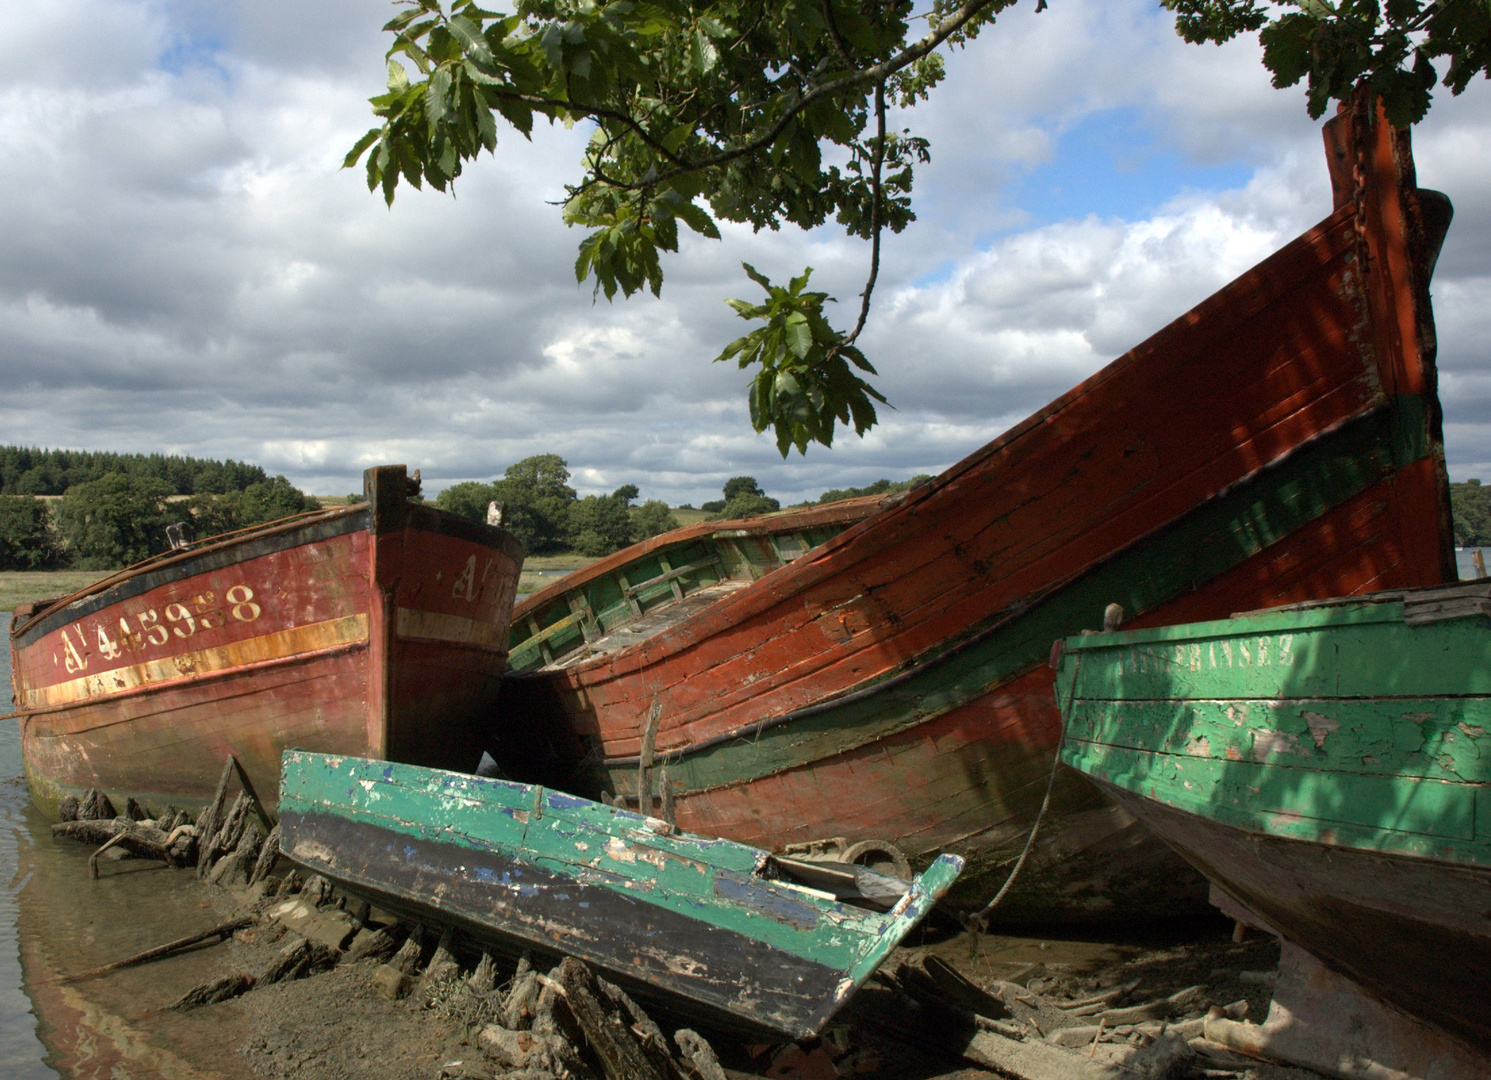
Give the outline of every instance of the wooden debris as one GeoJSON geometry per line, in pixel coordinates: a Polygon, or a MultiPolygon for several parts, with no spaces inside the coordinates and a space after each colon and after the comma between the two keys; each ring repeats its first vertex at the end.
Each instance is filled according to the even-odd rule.
{"type": "Polygon", "coordinates": [[[416,924],[402,945],[388,964],[406,975],[412,976],[419,970],[423,949],[423,929],[416,924]]]}
{"type": "Polygon", "coordinates": [[[491,953],[484,950],[476,967],[467,979],[467,983],[473,993],[480,995],[490,994],[495,988],[496,980],[496,967],[494,959],[491,953]]]}
{"type": "Polygon", "coordinates": [[[77,796],[69,794],[62,797],[59,803],[59,820],[64,823],[79,820],[81,802],[77,796]]]}
{"type": "Polygon", "coordinates": [[[369,979],[374,992],[391,1001],[397,1001],[408,996],[413,987],[413,981],[409,975],[390,964],[386,963],[378,966],[369,979]]]}
{"type": "Polygon", "coordinates": [[[562,991],[565,1007],[584,1034],[585,1043],[598,1060],[607,1080],[670,1080],[665,1070],[661,1068],[646,1044],[633,1029],[632,1015],[622,1004],[602,989],[599,981],[584,963],[572,957],[565,959],[549,976],[562,991]]]}
{"type": "Polygon", "coordinates": [[[206,856],[205,846],[211,838],[215,836],[222,822],[223,808],[225,802],[228,785],[234,770],[234,761],[231,755],[225,763],[212,799],[203,808],[197,817],[198,835],[204,848],[199,857],[199,876],[205,877],[206,869],[200,860],[206,856]]]}
{"type": "Polygon", "coordinates": [[[141,964],[168,956],[216,937],[224,941],[236,931],[252,924],[255,920],[250,916],[243,916],[229,921],[197,934],[191,935],[102,966],[64,977],[60,981],[71,982],[95,977],[116,970],[141,964]]]}
{"type": "Polygon", "coordinates": [[[300,896],[315,906],[320,906],[331,900],[333,895],[333,887],[327,879],[319,874],[311,874],[300,887],[300,896]]]}
{"type": "Polygon", "coordinates": [[[353,962],[367,960],[381,963],[390,960],[399,950],[401,943],[397,936],[384,927],[373,930],[365,930],[355,937],[343,957],[348,961],[353,962]]]}
{"type": "Polygon", "coordinates": [[[280,855],[279,848],[280,826],[276,823],[270,831],[259,852],[249,875],[248,884],[253,885],[267,877],[271,872],[280,855]]]}
{"type": "Polygon", "coordinates": [[[254,977],[248,974],[238,973],[198,985],[167,1008],[176,1011],[185,1011],[205,1005],[225,1001],[242,995],[254,987],[255,983],[254,977]]]}
{"type": "Polygon", "coordinates": [[[127,798],[123,816],[134,822],[138,822],[153,819],[156,815],[149,814],[133,796],[127,798]]]}
{"type": "Polygon", "coordinates": [[[279,953],[275,959],[258,978],[257,985],[269,985],[274,983],[302,978],[332,969],[336,965],[337,955],[335,951],[321,944],[297,937],[279,953]]]}
{"type": "Polygon", "coordinates": [[[513,1030],[519,1030],[529,1027],[537,1013],[537,1006],[541,991],[538,974],[530,970],[523,972],[515,978],[503,1004],[501,1020],[504,1027],[513,1030]]]}
{"type": "Polygon", "coordinates": [[[726,1080],[726,1076],[712,1047],[706,1040],[691,1029],[680,1029],[675,1034],[674,1038],[684,1058],[701,1080],[726,1080]]]}

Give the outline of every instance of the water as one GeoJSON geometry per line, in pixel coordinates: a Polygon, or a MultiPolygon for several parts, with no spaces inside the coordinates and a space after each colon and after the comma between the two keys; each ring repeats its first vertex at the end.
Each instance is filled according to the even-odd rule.
{"type": "MultiPolygon", "coordinates": [[[[59,1074],[42,1061],[46,1050],[37,1035],[36,1018],[23,988],[17,935],[18,895],[27,878],[21,869],[21,853],[33,843],[25,820],[30,803],[22,773],[18,725],[14,720],[0,721],[0,1073],[15,1080],[55,1079],[59,1074]]],[[[9,690],[10,678],[8,645],[0,645],[0,685],[9,690]]],[[[0,643],[8,642],[9,613],[0,613],[0,643]]],[[[0,695],[7,712],[11,711],[9,692],[0,695]]]]}
{"type": "Polygon", "coordinates": [[[1456,548],[1456,556],[1458,573],[1461,580],[1472,579],[1478,577],[1472,562],[1472,552],[1476,550],[1482,550],[1484,561],[1491,565],[1491,549],[1456,548]]]}
{"type": "MultiPolygon", "coordinates": [[[[195,875],[146,860],[102,861],[97,881],[88,874],[89,846],[51,838],[49,823],[32,807],[23,776],[18,724],[0,720],[0,1076],[8,1080],[103,1080],[197,1080],[248,1077],[247,1062],[235,1052],[247,1035],[246,1022],[235,1002],[181,1015],[162,1009],[200,981],[226,973],[229,960],[225,947],[208,947],[87,981],[65,982],[60,978],[117,960],[221,922],[220,893],[197,882],[195,875]]],[[[0,684],[9,688],[9,650],[0,647],[0,684]]],[[[10,614],[0,614],[0,631],[8,631],[10,614]]]]}

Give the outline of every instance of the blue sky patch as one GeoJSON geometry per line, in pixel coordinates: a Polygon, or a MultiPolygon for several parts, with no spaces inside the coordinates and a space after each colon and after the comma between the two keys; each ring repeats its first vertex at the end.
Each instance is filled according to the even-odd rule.
{"type": "Polygon", "coordinates": [[[1151,125],[1137,109],[1121,108],[1091,115],[1058,136],[1054,158],[1012,182],[1005,193],[1005,201],[1030,213],[1036,225],[1084,218],[1093,213],[1101,218],[1133,221],[1147,218],[1171,199],[1188,191],[1222,191],[1244,186],[1252,176],[1252,165],[1240,160],[1211,165],[1198,164],[1159,138],[1151,125]]]}

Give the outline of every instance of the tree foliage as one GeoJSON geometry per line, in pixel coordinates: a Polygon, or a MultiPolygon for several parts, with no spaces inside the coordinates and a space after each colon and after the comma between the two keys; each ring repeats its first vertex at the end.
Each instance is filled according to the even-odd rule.
{"type": "Polygon", "coordinates": [[[700,508],[711,512],[711,520],[726,520],[747,517],[780,510],[780,503],[777,499],[767,496],[756,479],[749,476],[730,477],[722,487],[723,499],[704,503],[700,508]]]}
{"type": "Polygon", "coordinates": [[[1479,479],[1471,479],[1464,483],[1450,483],[1450,489],[1455,543],[1459,546],[1491,546],[1491,488],[1484,487],[1479,479]]]}
{"type": "Polygon", "coordinates": [[[606,496],[587,496],[576,503],[571,512],[570,546],[580,554],[593,557],[606,555],[632,543],[635,538],[634,524],[629,509],[630,502],[639,494],[636,485],[627,484],[606,496]]]}
{"type": "Polygon", "coordinates": [[[240,491],[194,496],[187,504],[196,536],[200,538],[250,527],[319,508],[318,503],[297,489],[281,474],[272,478],[251,484],[240,491]]]}
{"type": "Polygon", "coordinates": [[[485,521],[489,501],[505,503],[506,525],[534,555],[568,549],[590,556],[606,555],[631,543],[640,535],[634,522],[630,505],[641,493],[635,484],[624,484],[609,495],[580,498],[570,484],[567,462],[557,454],[543,454],[526,458],[509,467],[502,478],[486,483],[468,481],[456,484],[438,494],[436,506],[474,521],[485,521]]]}
{"type": "Polygon", "coordinates": [[[153,477],[114,473],[71,487],[58,503],[57,525],[76,566],[82,569],[113,569],[135,563],[170,547],[165,535],[166,524],[182,519],[183,511],[169,509],[165,499],[174,492],[166,481],[153,477]]]}
{"type": "Polygon", "coordinates": [[[862,487],[850,487],[825,491],[817,501],[821,504],[846,499],[874,495],[883,495],[907,490],[916,485],[932,479],[929,474],[918,474],[907,480],[894,482],[885,477],[862,487]]]}
{"type": "MultiPolygon", "coordinates": [[[[574,272],[606,298],[662,289],[662,255],[679,249],[680,227],[717,239],[719,220],[775,230],[788,223],[808,230],[833,219],[851,235],[870,240],[869,270],[852,329],[836,331],[825,312],[828,295],[807,290],[808,270],[781,287],[746,265],[746,273],[767,292],[765,301],[728,301],[754,328],[715,357],[754,371],[749,394],[751,424],[759,432],[772,427],[780,453],[830,441],[840,423],[864,434],[885,399],[862,377],[876,372],[855,344],[865,326],[879,266],[881,234],[911,223],[914,167],[930,159],[926,139],[888,126],[887,105],[910,106],[925,98],[943,77],[942,47],[966,44],[1017,0],[934,0],[920,13],[906,0],[515,0],[509,11],[485,11],[473,0],[401,0],[406,9],[390,21],[387,91],[370,100],[381,124],[366,133],[345,157],[347,167],[365,158],[367,182],[392,204],[399,181],[445,191],[481,151],[496,152],[501,124],[529,138],[537,119],[586,127],[592,134],[564,203],[564,221],[583,230],[574,272]]],[[[1423,117],[1437,79],[1457,94],[1491,62],[1491,6],[1480,0],[1159,0],[1176,15],[1177,31],[1190,42],[1224,42],[1242,32],[1259,32],[1276,87],[1305,82],[1312,117],[1365,80],[1386,100],[1390,119],[1400,125],[1423,117]]]]}
{"type": "Polygon", "coordinates": [[[632,522],[634,533],[637,539],[646,539],[677,528],[680,524],[665,501],[655,499],[646,501],[640,506],[632,509],[632,522]]]}
{"type": "Polygon", "coordinates": [[[1258,31],[1274,86],[1282,88],[1306,82],[1309,115],[1320,118],[1332,100],[1344,100],[1363,81],[1383,100],[1390,123],[1402,127],[1418,121],[1427,113],[1436,83],[1459,95],[1476,75],[1491,73],[1491,6],[1484,0],[1288,0],[1287,4],[1260,0],[1161,0],[1162,5],[1177,14],[1177,31],[1188,41],[1222,43],[1244,32],[1258,31]]]}
{"type": "Polygon", "coordinates": [[[8,445],[0,447],[0,490],[8,494],[61,495],[72,486],[97,479],[111,473],[153,477],[169,484],[174,495],[239,491],[269,478],[262,467],[232,460],[223,461],[164,454],[127,454],[99,451],[58,450],[8,445]]]}
{"type": "Polygon", "coordinates": [[[0,495],[0,570],[36,571],[52,569],[64,563],[64,555],[60,539],[53,526],[45,501],[37,497],[17,495],[0,495]]]}

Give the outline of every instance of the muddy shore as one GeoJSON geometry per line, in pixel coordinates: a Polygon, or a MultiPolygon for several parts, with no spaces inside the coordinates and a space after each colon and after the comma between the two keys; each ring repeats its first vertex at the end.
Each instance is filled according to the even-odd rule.
{"type": "MultiPolygon", "coordinates": [[[[161,918],[147,920],[156,937],[208,927],[253,909],[252,895],[203,883],[189,870],[171,871],[135,859],[104,863],[98,882],[88,880],[87,847],[60,841],[46,854],[53,885],[77,899],[31,912],[22,958],[51,1063],[67,1076],[181,1080],[276,1078],[287,1080],[427,1080],[525,1075],[504,1067],[482,1049],[481,1031],[493,1012],[469,996],[432,993],[417,974],[401,999],[380,991],[375,961],[341,962],[319,974],[258,987],[232,1000],[180,1012],[167,1008],[195,985],[268,968],[297,935],[271,920],[241,930],[220,944],[203,946],[159,962],[75,983],[57,978],[87,962],[107,962],[129,952],[116,931],[146,906],[161,918]],[[60,876],[77,875],[70,888],[60,876]]],[[[704,1028],[729,1076],[830,1080],[837,1078],[967,1078],[999,1075],[959,1057],[959,1040],[940,1013],[911,1014],[894,972],[936,957],[980,987],[1019,984],[1037,1001],[1070,1001],[1123,988],[1117,1002],[1150,1002],[1202,987],[1191,1008],[1225,1004],[1261,1020],[1269,1001],[1268,975],[1279,959],[1277,943],[1259,934],[1234,943],[1231,923],[1219,918],[1081,938],[990,935],[973,937],[945,923],[923,928],[819,1038],[796,1046],[704,1028]]],[[[1315,1073],[1242,1062],[1193,1061],[1171,1079],[1314,1080],[1315,1073]]],[[[356,898],[335,896],[327,907],[360,914],[356,898]]],[[[456,955],[468,972],[480,954],[457,943],[456,955]]],[[[497,1002],[513,970],[499,966],[495,976],[497,1002]]],[[[374,928],[395,921],[374,909],[366,914],[374,928]]],[[[129,937],[135,946],[149,947],[143,930],[129,937]]],[[[658,1016],[666,1034],[678,1019],[658,1016]]]]}

